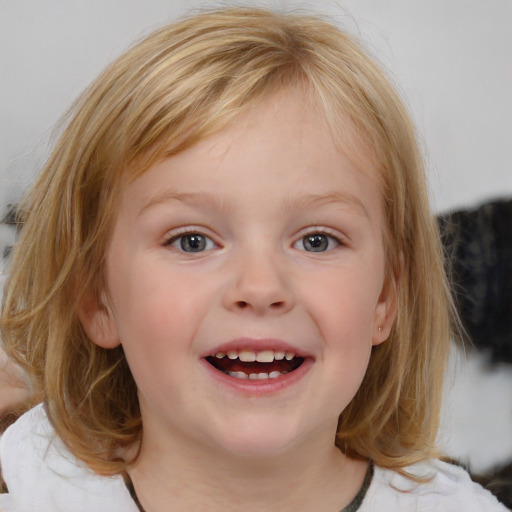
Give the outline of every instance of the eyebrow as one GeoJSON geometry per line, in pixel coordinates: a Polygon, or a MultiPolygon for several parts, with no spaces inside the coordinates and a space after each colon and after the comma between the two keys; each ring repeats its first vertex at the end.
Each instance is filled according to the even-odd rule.
{"type": "MultiPolygon", "coordinates": [[[[281,210],[285,212],[292,210],[305,210],[335,204],[343,205],[356,213],[369,218],[369,214],[367,209],[361,200],[356,196],[346,192],[336,191],[320,194],[307,193],[295,198],[285,198],[282,205],[281,210]]],[[[177,201],[189,204],[208,205],[220,211],[229,213],[232,209],[228,202],[214,194],[201,192],[180,193],[169,190],[165,190],[149,198],[139,210],[139,215],[153,207],[171,201],[177,201]]]]}
{"type": "Polygon", "coordinates": [[[294,209],[307,209],[316,208],[333,204],[339,204],[358,214],[362,215],[369,218],[369,212],[361,200],[356,196],[347,192],[339,191],[334,191],[322,194],[315,194],[311,193],[305,194],[296,198],[285,199],[281,210],[286,211],[294,209]]]}
{"type": "Polygon", "coordinates": [[[169,190],[165,190],[152,196],[143,204],[139,211],[139,216],[147,210],[155,206],[172,201],[177,201],[188,204],[209,205],[220,211],[231,212],[231,207],[222,198],[210,193],[193,192],[187,193],[180,193],[169,190]]]}

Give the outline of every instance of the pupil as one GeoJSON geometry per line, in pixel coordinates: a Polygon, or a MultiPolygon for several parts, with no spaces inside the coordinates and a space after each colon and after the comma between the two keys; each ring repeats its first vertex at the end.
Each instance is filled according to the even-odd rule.
{"type": "Polygon", "coordinates": [[[185,236],[181,238],[181,242],[180,244],[182,249],[187,252],[198,252],[204,250],[206,243],[205,237],[201,235],[197,234],[191,234],[185,236]]]}
{"type": "Polygon", "coordinates": [[[311,235],[306,237],[305,236],[304,244],[305,248],[310,251],[317,252],[321,252],[326,250],[328,245],[328,241],[326,235],[311,235]]]}

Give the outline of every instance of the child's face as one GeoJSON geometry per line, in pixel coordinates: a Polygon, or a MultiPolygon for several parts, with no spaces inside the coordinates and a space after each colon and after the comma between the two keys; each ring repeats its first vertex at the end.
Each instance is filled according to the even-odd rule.
{"type": "Polygon", "coordinates": [[[385,341],[394,317],[393,287],[385,285],[382,206],[379,187],[371,172],[361,172],[335,148],[323,119],[294,91],[266,99],[225,130],[189,150],[156,165],[122,190],[120,207],[107,257],[107,283],[111,314],[105,325],[101,309],[87,330],[97,343],[108,348],[121,342],[138,387],[145,433],[163,432],[178,441],[191,440],[197,445],[245,455],[273,455],[309,442],[325,441],[332,444],[339,414],[353,398],[366,371],[372,345],[385,341]],[[240,362],[244,359],[259,358],[268,363],[240,362]]]}

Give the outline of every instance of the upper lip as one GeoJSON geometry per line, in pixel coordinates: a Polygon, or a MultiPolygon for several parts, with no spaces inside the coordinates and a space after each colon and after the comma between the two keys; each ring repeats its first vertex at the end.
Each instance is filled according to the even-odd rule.
{"type": "Polygon", "coordinates": [[[235,350],[244,350],[258,352],[266,350],[270,350],[291,353],[298,357],[306,358],[307,357],[313,357],[303,350],[283,340],[271,338],[262,338],[258,339],[245,337],[241,337],[219,345],[201,356],[205,358],[214,356],[219,353],[226,353],[235,350]]]}

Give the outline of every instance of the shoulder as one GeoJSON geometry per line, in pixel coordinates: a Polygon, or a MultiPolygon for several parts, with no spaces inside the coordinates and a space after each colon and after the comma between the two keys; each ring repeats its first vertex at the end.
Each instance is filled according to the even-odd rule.
{"type": "Polygon", "coordinates": [[[5,512],[89,512],[93,510],[97,512],[134,512],[138,510],[132,501],[121,477],[103,477],[96,474],[74,457],[56,435],[47,417],[43,406],[39,405],[26,413],[13,425],[7,429],[0,442],[0,458],[3,476],[9,491],[7,495],[0,495],[0,511],[5,512]]]}
{"type": "Polygon", "coordinates": [[[420,512],[426,511],[453,512],[506,512],[507,510],[491,493],[472,481],[467,472],[461,468],[438,460],[433,460],[405,468],[406,473],[426,480],[422,482],[413,481],[391,470],[376,467],[372,482],[360,512],[367,512],[375,510],[382,512],[393,512],[414,510],[420,512]]]}

